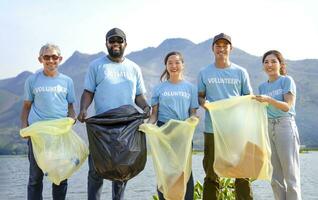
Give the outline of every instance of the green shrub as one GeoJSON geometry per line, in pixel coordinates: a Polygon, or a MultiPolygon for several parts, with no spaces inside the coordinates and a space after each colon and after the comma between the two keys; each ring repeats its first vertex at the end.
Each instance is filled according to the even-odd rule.
{"type": "Polygon", "coordinates": [[[201,181],[197,181],[194,187],[194,200],[202,200],[203,196],[203,185],[199,182],[201,181]]]}
{"type": "Polygon", "coordinates": [[[234,179],[226,178],[220,178],[220,191],[218,199],[221,200],[235,200],[235,192],[234,179]]]}
{"type": "MultiPolygon", "coordinates": [[[[218,200],[235,200],[235,192],[234,179],[226,178],[220,178],[220,191],[219,195],[218,200]]],[[[202,200],[203,198],[203,185],[199,182],[201,181],[197,181],[194,187],[194,200],[202,200]]],[[[157,195],[153,195],[153,200],[159,200],[159,199],[157,195]]]]}
{"type": "Polygon", "coordinates": [[[158,195],[153,195],[152,198],[153,196],[153,200],[159,200],[159,199],[158,195]]]}

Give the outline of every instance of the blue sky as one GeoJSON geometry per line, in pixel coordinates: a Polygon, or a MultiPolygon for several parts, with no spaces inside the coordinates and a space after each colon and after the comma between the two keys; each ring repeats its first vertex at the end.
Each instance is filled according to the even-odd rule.
{"type": "Polygon", "coordinates": [[[59,44],[65,60],[76,50],[85,53],[91,54],[106,50],[104,44],[105,32],[114,27],[122,28],[127,34],[128,46],[125,53],[137,51],[150,46],[155,47],[168,38],[185,38],[197,43],[203,42],[218,33],[224,32],[232,36],[233,45],[253,55],[260,56],[269,49],[277,49],[284,53],[286,58],[294,60],[310,58],[318,58],[318,16],[317,12],[318,4],[316,0],[224,0],[220,1],[210,0],[198,0],[194,1],[180,0],[80,0],[30,0],[26,1],[16,0],[0,0],[0,40],[1,44],[0,55],[0,79],[12,77],[26,70],[33,72],[42,67],[37,60],[39,50],[42,45],[48,42],[59,44]]]}

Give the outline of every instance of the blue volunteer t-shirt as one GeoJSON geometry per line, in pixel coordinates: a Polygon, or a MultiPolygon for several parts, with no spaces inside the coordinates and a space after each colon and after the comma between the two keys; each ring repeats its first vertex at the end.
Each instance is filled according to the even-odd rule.
{"type": "Polygon", "coordinates": [[[158,120],[165,123],[171,119],[179,120],[183,120],[188,119],[190,114],[189,111],[192,108],[198,108],[197,89],[189,82],[184,80],[176,84],[171,83],[170,81],[166,81],[161,83],[154,88],[151,102],[151,106],[158,105],[158,120]]]}
{"type": "Polygon", "coordinates": [[[126,58],[120,63],[112,62],[107,56],[103,56],[90,63],[89,69],[85,79],[84,89],[94,93],[94,97],[95,107],[96,114],[100,114],[107,111],[111,109],[117,108],[123,105],[134,105],[135,97],[137,95],[143,94],[146,92],[140,68],[139,69],[138,65],[126,58]]]}
{"type": "Polygon", "coordinates": [[[75,102],[75,98],[74,87],[73,82],[71,78],[61,73],[54,77],[51,77],[44,75],[43,71],[39,71],[28,78],[25,83],[24,92],[24,100],[33,102],[31,108],[28,118],[28,122],[30,125],[38,121],[57,119],[67,117],[68,113],[68,104],[75,102]]]}
{"type": "MultiPolygon", "coordinates": [[[[252,93],[252,89],[250,85],[249,77],[247,71],[243,68],[233,63],[228,67],[223,69],[217,67],[213,64],[207,66],[200,71],[198,77],[198,92],[205,92],[206,98],[209,102],[212,102],[220,100],[229,98],[234,96],[238,96],[247,95],[252,93]]],[[[210,116],[208,111],[206,111],[205,116],[205,133],[213,133],[213,129],[210,116]]]]}
{"type": "MultiPolygon", "coordinates": [[[[266,95],[271,97],[279,101],[284,101],[284,94],[291,93],[296,97],[296,86],[294,80],[289,76],[280,76],[278,79],[273,82],[265,82],[259,86],[259,93],[262,95],[266,95]]],[[[267,109],[268,117],[272,119],[275,118],[290,116],[295,116],[296,112],[295,111],[295,101],[292,106],[288,112],[285,112],[279,109],[278,109],[271,105],[268,105],[267,109]]]]}

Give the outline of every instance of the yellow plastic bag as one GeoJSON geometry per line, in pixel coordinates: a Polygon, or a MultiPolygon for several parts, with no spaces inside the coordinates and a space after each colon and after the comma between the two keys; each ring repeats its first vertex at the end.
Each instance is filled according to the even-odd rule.
{"type": "Polygon", "coordinates": [[[196,125],[197,125],[199,120],[194,117],[186,120],[187,121],[170,120],[164,125],[160,127],[152,124],[142,124],[139,128],[140,131],[144,132],[150,145],[157,181],[159,191],[162,192],[166,200],[183,200],[185,195],[187,182],[188,182],[191,172],[192,164],[192,140],[196,125]]]}
{"type": "Polygon", "coordinates": [[[215,154],[214,169],[217,174],[222,177],[243,178],[248,178],[270,180],[272,173],[272,166],[270,160],[271,153],[268,135],[268,130],[266,104],[263,104],[251,99],[251,95],[246,96],[233,97],[229,99],[208,103],[207,107],[211,116],[213,125],[215,146],[215,154]]]}
{"type": "Polygon", "coordinates": [[[85,144],[83,140],[72,130],[72,126],[75,121],[71,118],[63,118],[61,119],[44,121],[40,121],[35,123],[28,127],[20,130],[20,135],[23,137],[30,136],[32,143],[32,145],[34,156],[39,167],[43,172],[54,184],[59,185],[61,181],[62,181],[70,177],[84,162],[88,155],[88,149],[85,144]]]}

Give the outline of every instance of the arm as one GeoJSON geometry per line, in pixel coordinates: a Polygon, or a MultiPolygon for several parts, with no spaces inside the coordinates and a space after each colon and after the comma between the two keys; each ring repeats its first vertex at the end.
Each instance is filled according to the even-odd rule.
{"type": "Polygon", "coordinates": [[[156,124],[155,123],[157,122],[158,118],[158,105],[154,105],[153,107],[152,105],[152,109],[150,117],[148,121],[148,123],[156,124]]]}
{"type": "Polygon", "coordinates": [[[32,102],[30,101],[24,101],[21,114],[21,127],[22,129],[27,127],[29,126],[28,122],[28,118],[29,114],[32,104],[32,102]]]}
{"type": "Polygon", "coordinates": [[[67,117],[73,118],[74,120],[74,125],[76,122],[76,114],[74,108],[75,97],[74,84],[72,79],[71,78],[68,84],[68,91],[67,96],[68,106],[68,110],[67,117]]]}
{"type": "MultiPolygon", "coordinates": [[[[28,122],[28,118],[29,114],[32,104],[32,102],[30,101],[24,101],[21,114],[21,129],[25,128],[29,126],[28,122]]],[[[26,138],[28,138],[27,136],[26,138]]]]}
{"type": "Polygon", "coordinates": [[[150,113],[150,107],[147,102],[145,96],[142,94],[138,95],[135,98],[135,104],[142,109],[144,113],[145,113],[147,118],[149,117],[150,113]]]}
{"type": "Polygon", "coordinates": [[[194,117],[199,118],[196,113],[198,108],[199,108],[199,103],[198,99],[199,99],[197,88],[196,88],[193,86],[192,85],[191,92],[191,99],[189,111],[189,117],[194,117]]]}
{"type": "Polygon", "coordinates": [[[77,118],[78,118],[79,121],[83,123],[84,122],[87,115],[87,110],[89,106],[93,100],[94,96],[94,93],[91,92],[87,90],[84,90],[82,96],[81,95],[80,108],[80,112],[77,118]]]}
{"type": "Polygon", "coordinates": [[[206,110],[208,109],[205,107],[206,100],[206,96],[205,92],[198,92],[198,97],[199,105],[206,110]]]}
{"type": "Polygon", "coordinates": [[[74,119],[75,120],[74,124],[76,121],[76,116],[75,111],[73,105],[73,103],[69,103],[68,106],[68,115],[67,116],[74,119]]]}
{"type": "Polygon", "coordinates": [[[32,92],[32,90],[33,90],[31,85],[34,85],[32,84],[34,81],[33,77],[34,76],[30,77],[25,81],[24,88],[24,99],[21,114],[20,118],[21,120],[21,129],[25,128],[29,126],[28,121],[29,114],[33,103],[34,101],[34,96],[32,92]]]}
{"type": "Polygon", "coordinates": [[[295,96],[291,93],[289,92],[285,94],[284,95],[284,101],[279,101],[271,97],[264,95],[257,95],[252,98],[260,102],[266,102],[271,105],[278,109],[279,109],[287,113],[292,106],[295,100],[295,96]]]}
{"type": "Polygon", "coordinates": [[[242,87],[241,96],[253,94],[253,91],[251,86],[250,79],[248,72],[246,70],[242,70],[244,71],[241,73],[243,73],[242,77],[244,77],[241,79],[244,79],[240,82],[242,83],[242,87]]]}
{"type": "Polygon", "coordinates": [[[195,108],[190,108],[190,117],[198,117],[196,114],[197,109],[195,108]]]}

